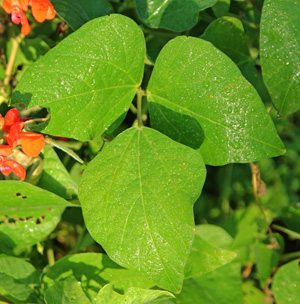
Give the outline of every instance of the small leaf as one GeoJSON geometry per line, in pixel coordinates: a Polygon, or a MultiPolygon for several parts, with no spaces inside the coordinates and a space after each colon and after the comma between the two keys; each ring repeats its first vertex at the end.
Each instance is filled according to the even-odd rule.
{"type": "Polygon", "coordinates": [[[208,304],[216,303],[219,304],[242,304],[242,283],[240,271],[241,267],[238,263],[232,262],[201,276],[192,278],[185,280],[182,292],[174,299],[174,303],[195,304],[195,303],[208,304]]]}
{"type": "Polygon", "coordinates": [[[86,295],[92,300],[97,296],[97,292],[107,283],[113,283],[116,290],[123,292],[130,287],[152,288],[155,284],[136,272],[131,270],[125,269],[114,262],[106,255],[98,253],[82,253],[64,257],[59,260],[52,266],[45,269],[43,277],[43,283],[47,289],[59,280],[65,280],[68,276],[73,275],[77,281],[81,283],[82,288],[86,295]]]}
{"type": "Polygon", "coordinates": [[[271,96],[274,105],[280,114],[284,115],[292,113],[300,109],[299,95],[300,93],[300,65],[299,54],[300,42],[299,35],[300,21],[299,17],[300,13],[300,7],[298,1],[289,1],[277,0],[279,1],[265,0],[261,20],[260,45],[261,59],[263,78],[271,96]]]}
{"type": "Polygon", "coordinates": [[[57,282],[47,290],[45,296],[45,300],[47,304],[59,304],[57,303],[64,304],[91,304],[91,303],[84,293],[79,283],[74,277],[70,276],[69,277],[62,281],[57,282]]]}
{"type": "Polygon", "coordinates": [[[197,233],[196,234],[191,253],[187,262],[185,270],[185,279],[197,276],[202,275],[224,265],[232,261],[236,257],[236,253],[223,249],[213,246],[207,242],[197,233]]]}
{"type": "Polygon", "coordinates": [[[193,27],[198,21],[199,11],[203,10],[214,5],[218,0],[158,0],[154,1],[150,0],[136,0],[136,4],[137,10],[139,16],[146,25],[153,28],[163,28],[178,32],[184,31],[193,27]]]}
{"type": "Polygon", "coordinates": [[[123,296],[119,294],[113,290],[113,284],[108,284],[101,289],[97,297],[95,304],[159,304],[162,300],[175,297],[172,294],[166,291],[156,290],[151,290],[143,289],[132,287],[127,290],[123,296]]]}
{"type": "MultiPolygon", "coordinates": [[[[261,73],[255,68],[255,63],[250,54],[243,25],[241,21],[237,18],[227,16],[216,20],[209,24],[201,38],[210,42],[235,62],[244,76],[256,89],[264,101],[269,101],[270,97],[262,79],[261,73]]],[[[222,3],[220,1],[216,4],[222,3]]]]}
{"type": "Polygon", "coordinates": [[[34,292],[34,288],[33,287],[39,285],[39,278],[40,274],[32,265],[27,262],[23,260],[18,258],[1,255],[0,258],[0,294],[4,296],[11,301],[19,303],[19,301],[29,303],[27,302],[37,303],[37,298],[34,292]]]}
{"type": "Polygon", "coordinates": [[[300,269],[299,260],[294,260],[280,267],[276,274],[275,274],[272,286],[272,290],[275,297],[276,302],[281,304],[296,303],[300,300],[300,269]]]}
{"type": "Polygon", "coordinates": [[[70,25],[72,29],[76,30],[89,21],[98,17],[101,17],[113,13],[113,8],[110,3],[106,0],[50,0],[55,8],[56,12],[70,25]]]}
{"type": "Polygon", "coordinates": [[[130,18],[120,15],[112,15],[95,19],[89,22],[65,39],[34,64],[27,69],[17,86],[11,98],[12,103],[24,103],[30,107],[38,106],[47,107],[51,114],[50,120],[43,132],[56,136],[69,137],[81,140],[89,140],[102,133],[107,129],[121,116],[127,112],[136,91],[142,80],[143,74],[145,51],[145,43],[142,31],[130,18]]]}
{"type": "Polygon", "coordinates": [[[33,245],[44,238],[51,232],[52,232],[60,220],[60,217],[65,208],[69,205],[64,199],[52,193],[27,183],[16,181],[0,181],[1,204],[0,209],[0,230],[1,240],[6,246],[11,247],[18,245],[24,246],[29,245],[33,245]]]}
{"type": "Polygon", "coordinates": [[[178,293],[181,289],[185,264],[189,255],[194,237],[193,224],[193,204],[200,194],[206,175],[204,164],[198,152],[190,148],[175,142],[153,129],[134,127],[122,133],[111,142],[88,166],[83,174],[79,188],[79,195],[86,225],[93,238],[103,247],[111,259],[127,268],[140,271],[144,276],[154,281],[158,286],[178,293]]]}
{"type": "Polygon", "coordinates": [[[210,43],[197,38],[180,36],[170,41],[163,49],[158,57],[148,85],[148,95],[151,125],[173,139],[199,150],[206,163],[212,165],[222,165],[233,162],[247,162],[280,155],[285,152],[283,145],[277,134],[273,123],[255,89],[247,82],[233,62],[210,43]]]}
{"type": "Polygon", "coordinates": [[[42,175],[39,181],[38,186],[44,189],[52,192],[66,199],[72,198],[71,192],[77,194],[77,184],[71,179],[70,175],[64,166],[55,152],[50,146],[46,145],[43,150],[43,170],[42,175]]]}

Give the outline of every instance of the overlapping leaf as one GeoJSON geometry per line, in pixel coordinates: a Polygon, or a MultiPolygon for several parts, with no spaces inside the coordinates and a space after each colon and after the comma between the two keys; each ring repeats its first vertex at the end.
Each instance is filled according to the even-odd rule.
{"type": "Polygon", "coordinates": [[[300,7],[298,1],[291,1],[277,0],[279,1],[266,0],[264,4],[261,22],[260,44],[261,58],[263,77],[272,99],[274,105],[281,115],[292,113],[300,109],[300,103],[299,99],[300,89],[300,21],[299,17],[300,13],[300,7]]]}
{"type": "Polygon", "coordinates": [[[149,26],[155,28],[163,28],[178,32],[186,30],[193,27],[197,23],[199,11],[203,10],[214,5],[218,0],[158,0],[154,1],[150,0],[136,0],[137,11],[141,19],[149,26]]]}
{"type": "Polygon", "coordinates": [[[113,8],[110,3],[106,0],[50,0],[54,6],[57,13],[75,30],[81,27],[82,25],[95,18],[110,14],[113,12],[113,8]]]}
{"type": "Polygon", "coordinates": [[[162,300],[174,297],[172,294],[166,291],[156,290],[150,290],[132,287],[127,290],[124,295],[118,293],[113,290],[113,284],[108,284],[100,290],[100,291],[94,304],[159,304],[162,300]]]}
{"type": "Polygon", "coordinates": [[[63,258],[58,261],[52,266],[46,269],[43,276],[43,283],[46,289],[50,288],[54,283],[65,279],[71,275],[73,275],[76,280],[81,283],[83,290],[87,296],[91,299],[95,298],[99,290],[105,285],[109,283],[113,284],[115,289],[124,293],[129,287],[151,288],[155,284],[136,272],[131,270],[125,269],[114,262],[106,255],[95,253],[82,253],[69,256],[63,258]]]}
{"type": "Polygon", "coordinates": [[[247,162],[279,155],[284,153],[283,145],[277,134],[273,123],[256,91],[246,80],[232,61],[208,42],[200,39],[189,37],[177,37],[168,43],[161,52],[156,62],[148,87],[148,95],[151,124],[154,128],[162,132],[175,140],[199,150],[206,163],[212,165],[222,165],[233,162],[247,162]]]}
{"type": "Polygon", "coordinates": [[[87,227],[94,239],[102,245],[110,258],[125,267],[138,271],[155,282],[158,286],[179,293],[182,284],[185,264],[189,255],[194,237],[192,205],[200,194],[205,178],[205,169],[202,159],[197,151],[173,141],[153,129],[134,127],[122,133],[89,164],[82,177],[79,189],[79,195],[87,227]]]}
{"type": "Polygon", "coordinates": [[[64,40],[33,65],[27,69],[12,96],[12,103],[23,102],[30,107],[37,106],[47,107],[51,114],[51,119],[44,131],[45,133],[84,140],[88,140],[103,132],[121,116],[126,113],[140,83],[142,79],[143,73],[145,50],[145,43],[143,35],[138,26],[129,18],[119,15],[111,15],[90,21],[64,40]]]}

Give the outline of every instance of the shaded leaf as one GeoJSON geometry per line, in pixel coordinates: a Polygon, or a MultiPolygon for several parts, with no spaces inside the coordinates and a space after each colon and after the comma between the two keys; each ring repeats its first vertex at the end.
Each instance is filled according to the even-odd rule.
{"type": "Polygon", "coordinates": [[[33,288],[39,284],[39,278],[40,274],[32,265],[27,262],[23,260],[18,258],[0,255],[0,294],[4,296],[8,299],[14,302],[14,301],[21,302],[25,303],[32,302],[36,303],[37,299],[33,288]]]}
{"type": "Polygon", "coordinates": [[[78,282],[81,282],[82,289],[91,300],[96,297],[99,290],[107,283],[113,283],[115,288],[119,292],[123,292],[130,287],[134,287],[149,288],[154,286],[154,283],[148,280],[136,272],[124,268],[115,263],[106,255],[98,253],[83,253],[65,257],[59,260],[52,266],[45,269],[43,277],[43,281],[46,289],[53,285],[56,281],[64,280],[72,274],[78,282]]]}
{"type": "Polygon", "coordinates": [[[156,290],[151,290],[136,288],[134,287],[127,289],[124,295],[119,294],[113,290],[113,286],[114,285],[110,284],[103,287],[100,291],[94,304],[120,304],[124,303],[129,304],[155,304],[159,303],[164,299],[175,297],[172,294],[166,291],[156,290]]]}
{"type": "Polygon", "coordinates": [[[180,291],[183,278],[184,267],[190,252],[194,236],[193,225],[193,204],[201,192],[206,173],[204,164],[198,152],[171,140],[153,129],[134,127],[122,133],[111,142],[88,166],[83,174],[79,188],[79,195],[87,228],[95,240],[101,244],[111,259],[124,267],[140,271],[143,275],[152,280],[160,287],[176,292],[180,291]]]}
{"type": "Polygon", "coordinates": [[[50,0],[54,6],[57,13],[70,25],[72,29],[76,30],[89,21],[98,17],[101,17],[113,13],[113,8],[110,3],[106,0],[50,0]]]}
{"type": "Polygon", "coordinates": [[[45,296],[45,300],[47,304],[59,304],[57,303],[64,304],[89,304],[91,303],[87,297],[84,293],[79,283],[74,277],[70,276],[70,277],[66,278],[66,280],[57,282],[47,290],[45,296]]]}
{"type": "Polygon", "coordinates": [[[38,186],[44,189],[52,192],[66,199],[72,198],[72,193],[77,193],[77,185],[71,178],[69,173],[64,166],[60,160],[56,153],[50,146],[46,145],[43,150],[43,170],[42,175],[39,181],[38,186]]]}
{"type": "Polygon", "coordinates": [[[184,31],[188,29],[193,27],[198,21],[198,17],[199,11],[203,10],[214,5],[218,0],[158,0],[154,1],[150,0],[136,0],[136,5],[137,11],[139,16],[146,25],[153,28],[163,28],[178,32],[184,31]]]}

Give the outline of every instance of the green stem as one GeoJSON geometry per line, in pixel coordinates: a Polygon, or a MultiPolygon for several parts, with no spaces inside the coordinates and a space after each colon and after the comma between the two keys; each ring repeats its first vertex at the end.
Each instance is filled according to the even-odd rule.
{"type": "Polygon", "coordinates": [[[296,239],[300,240],[300,234],[291,230],[288,229],[275,224],[273,224],[272,227],[275,228],[275,229],[285,233],[290,237],[294,239],[296,239]]]}
{"type": "Polygon", "coordinates": [[[24,38],[25,36],[21,34],[19,36],[11,38],[11,50],[9,60],[7,64],[5,75],[3,82],[2,88],[1,89],[1,93],[5,93],[8,85],[9,85],[10,80],[12,73],[13,67],[16,57],[19,46],[21,42],[24,38]]]}
{"type": "Polygon", "coordinates": [[[287,262],[291,260],[293,260],[299,258],[300,258],[300,251],[296,251],[298,252],[293,252],[285,254],[284,254],[280,257],[280,261],[283,262],[287,262]]]}
{"type": "Polygon", "coordinates": [[[138,125],[139,127],[143,126],[142,117],[142,98],[145,94],[145,91],[143,90],[139,87],[137,91],[137,119],[138,125]]]}
{"type": "Polygon", "coordinates": [[[137,114],[137,108],[131,103],[130,105],[130,109],[133,114],[137,114]]]}
{"type": "Polygon", "coordinates": [[[53,247],[52,241],[53,240],[49,239],[47,241],[47,250],[46,252],[49,266],[51,266],[55,263],[55,259],[53,247]]]}

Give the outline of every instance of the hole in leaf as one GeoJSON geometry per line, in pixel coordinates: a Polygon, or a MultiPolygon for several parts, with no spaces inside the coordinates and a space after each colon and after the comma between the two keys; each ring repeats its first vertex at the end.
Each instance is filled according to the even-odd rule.
{"type": "Polygon", "coordinates": [[[22,196],[22,199],[27,199],[27,196],[22,196]]]}
{"type": "Polygon", "coordinates": [[[23,195],[19,192],[18,191],[15,195],[18,197],[22,196],[23,195]]]}

